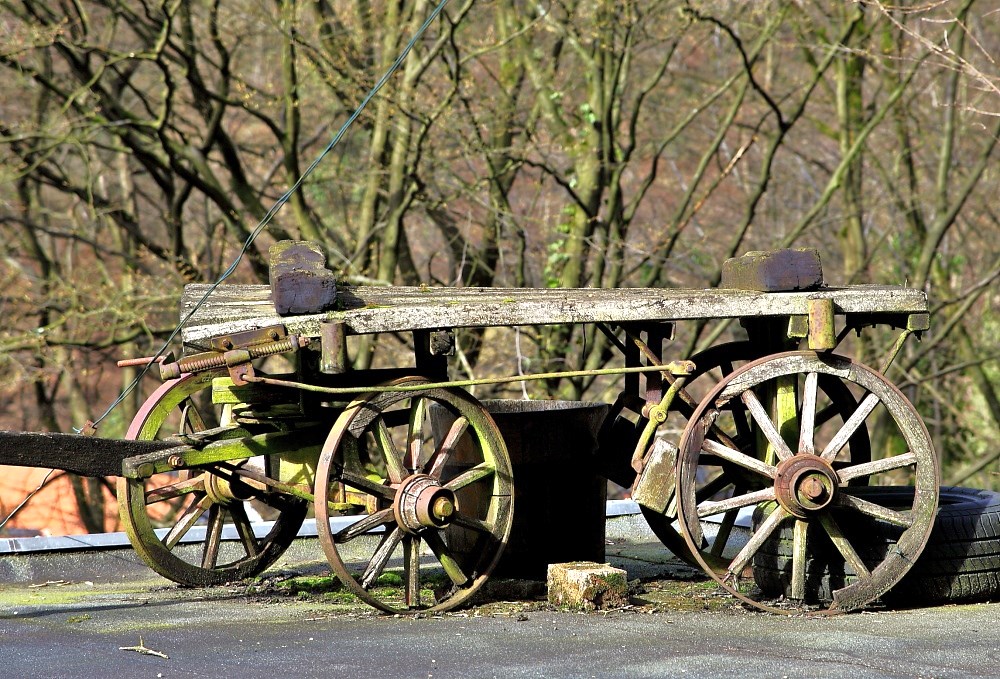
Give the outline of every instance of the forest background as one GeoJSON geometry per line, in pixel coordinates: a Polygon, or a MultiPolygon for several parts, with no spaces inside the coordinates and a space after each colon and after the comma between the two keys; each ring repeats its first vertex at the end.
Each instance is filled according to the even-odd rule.
{"type": "MultiPolygon", "coordinates": [[[[251,248],[231,281],[266,282],[267,247],[277,239],[298,238],[320,242],[343,280],[378,284],[557,287],[706,287],[718,284],[723,260],[756,248],[815,247],[821,254],[828,284],[903,283],[930,293],[932,329],[907,347],[889,374],[924,415],[942,460],[944,483],[996,487],[1000,451],[997,284],[1000,268],[1000,64],[1000,2],[977,0],[901,2],[760,1],[451,0],[397,73],[251,248]]],[[[66,432],[97,416],[136,375],[114,360],[154,353],[174,327],[183,284],[217,280],[265,213],[321,151],[435,6],[423,0],[4,0],[0,2],[0,112],[0,305],[0,429],[66,432]]],[[[595,368],[608,359],[602,340],[588,329],[526,328],[511,342],[473,331],[460,334],[457,373],[476,376],[548,368],[595,368]]],[[[44,490],[77,506],[67,517],[20,516],[7,527],[50,521],[52,531],[109,530],[117,525],[107,482],[55,474],[44,490]]],[[[739,333],[732,323],[680,326],[669,356],[679,358],[739,333]]],[[[531,386],[532,396],[613,400],[594,382],[580,379],[531,386]]],[[[101,436],[118,437],[156,380],[149,378],[101,424],[101,436]]],[[[352,356],[358,367],[391,360],[403,339],[389,336],[352,356]]],[[[892,338],[875,332],[847,349],[868,364],[884,353],[892,338]]],[[[0,487],[3,517],[23,498],[8,467],[0,487]]],[[[60,505],[38,493],[38,510],[60,505]]]]}

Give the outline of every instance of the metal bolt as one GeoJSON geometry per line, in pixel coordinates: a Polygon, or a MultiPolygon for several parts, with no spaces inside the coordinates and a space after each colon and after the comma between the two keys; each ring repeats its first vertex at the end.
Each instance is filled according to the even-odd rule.
{"type": "Polygon", "coordinates": [[[438,519],[443,520],[450,518],[453,514],[455,510],[454,504],[447,497],[439,497],[434,502],[432,508],[432,512],[438,519]]]}
{"type": "Polygon", "coordinates": [[[821,498],[825,495],[825,487],[819,480],[811,476],[803,480],[799,488],[801,493],[810,500],[815,501],[821,498]]]}
{"type": "Polygon", "coordinates": [[[658,404],[654,405],[647,404],[643,409],[644,413],[643,413],[648,419],[658,423],[662,423],[666,421],[667,417],[667,410],[658,404]]]}
{"type": "Polygon", "coordinates": [[[176,468],[184,466],[185,462],[183,457],[178,454],[173,454],[168,457],[167,462],[170,466],[176,468]]]}

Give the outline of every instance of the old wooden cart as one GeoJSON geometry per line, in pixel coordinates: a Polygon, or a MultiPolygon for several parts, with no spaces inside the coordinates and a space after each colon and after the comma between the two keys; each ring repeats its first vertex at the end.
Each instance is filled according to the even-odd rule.
{"type": "MultiPolygon", "coordinates": [[[[632,490],[656,534],[676,553],[702,567],[732,593],[760,607],[771,605],[748,577],[776,548],[786,556],[776,570],[794,601],[812,599],[811,550],[822,541],[832,544],[845,567],[830,600],[817,606],[827,612],[856,609],[880,597],[898,581],[921,552],[932,526],[939,494],[935,455],[925,427],[910,402],[882,374],[909,334],[927,329],[926,295],[907,288],[860,286],[775,292],[731,289],[512,289],[340,287],[333,311],[278,316],[268,286],[220,286],[186,321],[182,340],[192,355],[160,366],[166,381],[144,404],[127,433],[133,446],[104,457],[102,465],[121,463],[119,493],[123,521],[135,548],[155,571],[177,582],[200,586],[254,575],[276,561],[313,508],[320,541],[333,570],[356,595],[385,611],[443,610],[463,603],[481,586],[494,568],[510,534],[515,483],[504,441],[488,410],[465,389],[473,382],[447,380],[453,329],[595,323],[621,357],[602,373],[618,376],[622,389],[601,431],[599,456],[605,475],[632,490]],[[739,318],[750,338],[668,363],[664,351],[678,321],[739,318]],[[413,365],[351,371],[345,356],[349,337],[398,332],[413,337],[413,365]],[[878,370],[837,355],[834,350],[849,333],[876,324],[898,328],[898,339],[878,370]],[[892,548],[872,553],[853,526],[872,520],[895,531],[892,548]],[[276,354],[289,354],[295,367],[284,374],[265,373],[260,361],[276,354]],[[734,526],[741,511],[753,513],[749,539],[736,542],[734,526]],[[255,533],[254,511],[268,519],[264,533],[255,533]],[[888,496],[877,490],[888,484],[904,489],[888,496]],[[880,444],[871,439],[877,420],[880,444]],[[716,520],[712,537],[703,528],[716,520]]],[[[183,316],[205,297],[205,285],[186,289],[183,316]]],[[[514,375],[491,381],[534,380],[542,375],[514,375]]]]}

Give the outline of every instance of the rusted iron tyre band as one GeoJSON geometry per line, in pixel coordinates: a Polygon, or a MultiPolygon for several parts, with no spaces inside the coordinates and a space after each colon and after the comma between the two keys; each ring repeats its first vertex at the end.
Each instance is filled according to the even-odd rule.
{"type": "MultiPolygon", "coordinates": [[[[448,610],[467,601],[484,583],[496,565],[510,535],[513,500],[511,464],[499,430],[484,406],[460,389],[433,389],[422,391],[378,393],[352,402],[337,419],[323,448],[316,476],[315,505],[318,537],[333,570],[349,590],[368,603],[390,614],[448,610]],[[334,532],[329,521],[333,515],[359,513],[356,521],[334,532]]],[[[392,384],[420,384],[419,378],[407,378],[392,384]]]]}
{"type": "MultiPolygon", "coordinates": [[[[256,575],[275,562],[293,541],[304,520],[308,506],[305,501],[275,493],[258,493],[208,471],[179,469],[145,479],[119,478],[117,485],[120,516],[131,543],[142,559],[157,573],[180,584],[195,586],[219,584],[256,575]],[[270,531],[262,538],[256,537],[247,513],[247,502],[251,497],[271,506],[277,513],[270,531]],[[192,544],[186,540],[195,526],[206,518],[203,538],[192,544]],[[225,524],[234,525],[238,540],[222,543],[225,524]]],[[[196,400],[199,393],[211,387],[213,372],[181,376],[164,383],[147,399],[131,423],[125,438],[151,440],[175,434],[189,434],[206,429],[207,414],[200,413],[196,400]]]]}
{"type": "MultiPolygon", "coordinates": [[[[894,607],[952,603],[970,600],[996,600],[1000,593],[1000,492],[960,487],[941,487],[940,502],[934,526],[926,545],[911,569],[882,599],[894,607]]],[[[793,544],[792,529],[783,525],[765,542],[753,561],[754,580],[763,591],[770,596],[790,596],[790,579],[793,544]]],[[[806,577],[813,585],[809,591],[820,601],[830,600],[833,591],[855,580],[856,574],[821,531],[810,531],[811,557],[806,570],[806,577]]],[[[842,529],[866,562],[881,559],[896,546],[900,532],[898,527],[866,517],[840,521],[842,529]]],[[[913,499],[913,489],[908,487],[871,487],[867,499],[889,507],[910,506],[913,499]]]]}
{"type": "Polygon", "coordinates": [[[901,392],[876,371],[840,356],[810,352],[784,352],[752,362],[731,373],[707,395],[695,411],[682,437],[678,461],[677,488],[679,522],[686,542],[703,569],[734,595],[757,608],[782,613],[801,613],[803,609],[774,606],[751,586],[751,562],[764,543],[783,524],[791,523],[794,537],[790,592],[795,600],[809,600],[807,573],[809,529],[818,524],[861,576],[832,593],[832,603],[810,612],[833,613],[858,609],[883,595],[907,573],[928,540],[937,507],[938,483],[936,460],[929,435],[917,413],[901,392]],[[700,520],[738,508],[763,506],[771,508],[765,520],[755,526],[751,537],[722,573],[711,567],[701,555],[704,543],[700,520]],[[907,452],[872,461],[834,468],[839,450],[874,413],[892,423],[907,452]],[[816,402],[820,375],[833,375],[861,394],[856,412],[827,439],[817,439],[816,402]],[[839,525],[841,514],[871,516],[901,527],[896,547],[878,562],[866,563],[839,525]],[[764,445],[751,455],[713,441],[709,433],[720,411],[734,398],[743,401],[764,445]],[[698,477],[723,465],[735,465],[762,480],[759,489],[723,499],[698,497],[698,477]],[[865,499],[866,488],[850,486],[851,479],[869,477],[876,484],[903,480],[913,485],[913,501],[906,507],[890,507],[865,499]],[[784,393],[786,400],[793,391],[795,398],[794,420],[775,422],[765,403],[767,393],[784,393]],[[799,442],[790,446],[785,440],[793,435],[799,442]]]}

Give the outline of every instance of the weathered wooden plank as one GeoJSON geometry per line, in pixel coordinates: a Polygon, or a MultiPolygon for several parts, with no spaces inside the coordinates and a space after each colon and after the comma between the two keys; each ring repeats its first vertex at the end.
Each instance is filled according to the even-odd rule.
{"type": "MultiPolygon", "coordinates": [[[[807,315],[809,299],[832,298],[836,313],[899,314],[925,312],[928,306],[923,291],[894,286],[857,286],[796,292],[772,293],[726,289],[662,289],[658,288],[592,289],[439,288],[395,287],[342,287],[338,295],[338,311],[298,316],[279,317],[269,299],[269,286],[224,285],[218,288],[184,326],[184,342],[195,345],[213,336],[284,323],[291,333],[318,336],[322,320],[342,320],[352,335],[425,329],[583,323],[807,315]]],[[[194,283],[185,287],[181,312],[183,319],[204,294],[208,286],[194,283]]]]}
{"type": "Polygon", "coordinates": [[[0,431],[0,465],[61,469],[84,476],[119,476],[122,472],[122,463],[125,458],[178,446],[177,442],[106,439],[72,434],[0,431]]]}

